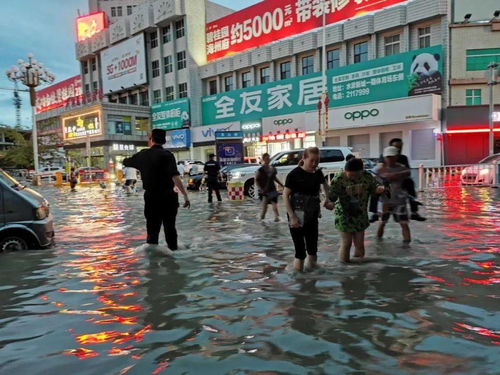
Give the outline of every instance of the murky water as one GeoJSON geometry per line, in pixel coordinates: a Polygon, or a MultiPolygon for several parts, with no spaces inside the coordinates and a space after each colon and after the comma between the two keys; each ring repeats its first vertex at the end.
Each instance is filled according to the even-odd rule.
{"type": "Polygon", "coordinates": [[[428,194],[425,198],[429,222],[412,224],[414,241],[410,249],[401,246],[399,228],[392,222],[383,243],[374,241],[374,228],[370,228],[367,237],[367,251],[373,262],[355,266],[340,266],[336,261],[338,238],[330,212],[321,221],[320,270],[299,276],[293,275],[286,269],[292,259],[292,246],[286,223],[257,222],[257,205],[251,202],[208,206],[201,195],[194,199],[194,208],[180,212],[178,225],[182,241],[191,247],[172,257],[149,255],[135,251],[144,238],[141,196],[127,197],[92,189],[82,189],[74,194],[47,188],[42,191],[50,199],[57,223],[57,247],[47,250],[0,255],[0,374],[383,374],[498,374],[500,357],[499,272],[500,191],[492,189],[452,189],[428,194]]]}

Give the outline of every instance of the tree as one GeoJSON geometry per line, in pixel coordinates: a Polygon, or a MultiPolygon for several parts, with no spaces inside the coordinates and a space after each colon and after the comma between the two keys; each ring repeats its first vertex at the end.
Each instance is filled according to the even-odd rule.
{"type": "Polygon", "coordinates": [[[34,164],[33,150],[30,142],[24,138],[23,134],[19,130],[10,128],[2,128],[0,131],[4,133],[6,139],[13,143],[13,146],[0,153],[0,167],[5,168],[32,168],[34,164]]]}

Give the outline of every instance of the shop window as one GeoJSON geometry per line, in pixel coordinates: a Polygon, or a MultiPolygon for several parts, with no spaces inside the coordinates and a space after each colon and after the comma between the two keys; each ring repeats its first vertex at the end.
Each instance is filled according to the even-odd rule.
{"type": "Polygon", "coordinates": [[[164,73],[167,74],[172,72],[173,70],[172,56],[169,55],[169,56],[164,57],[164,73]]]}
{"type": "Polygon", "coordinates": [[[169,42],[172,40],[171,27],[172,26],[168,25],[164,27],[162,27],[162,40],[164,44],[169,42]]]}
{"type": "Polygon", "coordinates": [[[480,71],[487,70],[489,65],[492,63],[500,63],[500,48],[493,48],[489,49],[482,49],[466,50],[466,71],[480,71]]]}
{"type": "Polygon", "coordinates": [[[217,94],[217,82],[216,80],[212,80],[210,81],[209,82],[209,95],[213,95],[217,94]]]}
{"type": "Polygon", "coordinates": [[[260,69],[260,84],[262,84],[270,82],[270,68],[268,67],[264,67],[260,69]]]}
{"type": "Polygon", "coordinates": [[[177,69],[180,70],[185,69],[187,64],[186,63],[186,52],[184,51],[182,51],[177,53],[177,69]]]}
{"type": "Polygon", "coordinates": [[[466,89],[466,105],[471,106],[477,105],[481,105],[482,101],[481,98],[482,96],[481,89],[466,89]]]}
{"type": "Polygon", "coordinates": [[[175,28],[176,38],[178,39],[184,36],[185,34],[185,30],[184,19],[182,19],[180,20],[175,22],[175,28]]]}
{"type": "Polygon", "coordinates": [[[224,91],[227,92],[233,90],[233,76],[228,76],[224,78],[224,91]]]}
{"type": "Polygon", "coordinates": [[[129,99],[129,104],[133,105],[137,105],[138,104],[137,95],[138,94],[130,94],[129,99]]]}
{"type": "Polygon", "coordinates": [[[142,135],[146,135],[149,130],[149,118],[145,117],[136,117],[135,120],[135,134],[142,135]]]}
{"type": "Polygon", "coordinates": [[[149,106],[149,96],[147,91],[145,91],[140,93],[140,105],[145,106],[149,106]]]}
{"type": "Polygon", "coordinates": [[[161,90],[153,90],[153,104],[156,104],[161,102],[161,90]]]}
{"type": "Polygon", "coordinates": [[[188,96],[188,88],[187,83],[182,83],[180,84],[179,85],[179,98],[184,98],[188,96]]]}
{"type": "Polygon", "coordinates": [[[170,87],[166,87],[165,92],[166,95],[165,98],[166,101],[170,101],[174,100],[175,96],[174,91],[174,87],[172,86],[168,86],[170,87]]]}
{"type": "Polygon", "coordinates": [[[249,71],[247,72],[242,73],[241,77],[242,85],[241,87],[244,88],[250,87],[251,85],[251,72],[249,71]]]}
{"type": "Polygon", "coordinates": [[[302,58],[302,75],[305,75],[310,74],[314,72],[314,57],[312,56],[307,56],[302,58]]]}
{"type": "Polygon", "coordinates": [[[398,34],[396,35],[388,36],[384,38],[385,52],[385,56],[388,56],[400,53],[400,35],[398,34]]]}
{"type": "Polygon", "coordinates": [[[339,162],[344,161],[344,156],[341,150],[321,150],[320,153],[320,159],[322,163],[333,162],[339,162]]]}
{"type": "Polygon", "coordinates": [[[348,146],[352,148],[354,152],[358,152],[361,156],[362,157],[366,157],[364,158],[370,157],[370,135],[368,134],[359,134],[361,135],[356,135],[348,136],[348,146]]]}
{"type": "Polygon", "coordinates": [[[284,62],[280,64],[280,78],[281,80],[291,78],[291,62],[284,62]]]}
{"type": "Polygon", "coordinates": [[[282,155],[279,159],[274,162],[273,163],[274,166],[289,166],[298,165],[298,164],[302,157],[302,152],[298,151],[294,151],[296,152],[289,152],[282,155]]]}
{"type": "Polygon", "coordinates": [[[327,137],[326,140],[326,146],[332,147],[336,147],[340,146],[340,136],[336,136],[332,137],[327,137]]]}
{"type": "Polygon", "coordinates": [[[427,27],[418,28],[418,44],[420,49],[422,48],[426,48],[431,46],[431,27],[429,26],[425,26],[427,27]]]}
{"type": "Polygon", "coordinates": [[[419,129],[411,131],[411,156],[412,160],[435,160],[436,156],[436,139],[434,133],[434,129],[419,129]]]}
{"type": "Polygon", "coordinates": [[[340,51],[339,49],[335,49],[327,52],[327,69],[334,69],[340,67],[340,51]]]}
{"type": "Polygon", "coordinates": [[[154,78],[160,76],[160,65],[159,60],[155,60],[153,61],[152,62],[152,77],[154,78]]]}
{"type": "Polygon", "coordinates": [[[362,42],[354,45],[354,63],[365,62],[363,61],[368,61],[368,42],[362,42]]]}
{"type": "Polygon", "coordinates": [[[132,131],[131,118],[130,116],[122,116],[108,115],[108,127],[109,131],[113,134],[132,135],[132,131]]]}
{"type": "Polygon", "coordinates": [[[158,41],[158,35],[156,30],[152,32],[150,32],[150,41],[151,49],[157,48],[159,44],[158,41]]]}

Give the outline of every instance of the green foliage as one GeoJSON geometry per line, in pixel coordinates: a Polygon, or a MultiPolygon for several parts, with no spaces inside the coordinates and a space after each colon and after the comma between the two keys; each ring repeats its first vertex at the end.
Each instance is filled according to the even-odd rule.
{"type": "Polygon", "coordinates": [[[32,144],[25,139],[22,133],[15,129],[3,128],[0,131],[4,133],[6,138],[15,145],[12,147],[4,151],[0,151],[0,167],[5,168],[32,168],[34,163],[32,144]]]}

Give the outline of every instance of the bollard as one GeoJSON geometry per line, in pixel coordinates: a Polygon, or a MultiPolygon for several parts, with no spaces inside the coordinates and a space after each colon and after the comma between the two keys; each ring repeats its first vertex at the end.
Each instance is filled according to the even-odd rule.
{"type": "Polygon", "coordinates": [[[35,186],[41,186],[41,176],[36,174],[34,174],[32,180],[32,184],[35,186]]]}
{"type": "Polygon", "coordinates": [[[423,182],[423,172],[424,174],[423,164],[420,164],[418,170],[418,178],[419,188],[419,192],[423,192],[424,191],[423,182]]]}
{"type": "Polygon", "coordinates": [[[228,197],[230,201],[244,201],[244,186],[243,182],[228,182],[227,187],[228,197]]]}
{"type": "Polygon", "coordinates": [[[56,172],[55,175],[55,181],[54,186],[57,187],[61,187],[63,184],[63,176],[62,172],[56,172]]]}
{"type": "Polygon", "coordinates": [[[123,183],[123,171],[121,170],[117,170],[116,175],[117,179],[121,186],[123,183]]]}

